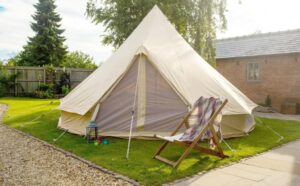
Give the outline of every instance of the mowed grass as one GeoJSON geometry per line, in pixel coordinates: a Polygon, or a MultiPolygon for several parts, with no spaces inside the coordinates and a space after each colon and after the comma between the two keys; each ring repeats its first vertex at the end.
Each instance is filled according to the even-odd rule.
{"type": "MultiPolygon", "coordinates": [[[[236,150],[233,154],[222,142],[225,153],[231,157],[224,159],[193,152],[188,156],[176,170],[156,160],[151,158],[161,143],[161,141],[133,140],[132,143],[129,160],[125,159],[127,140],[114,138],[108,138],[109,144],[96,146],[93,144],[88,144],[83,137],[67,133],[58,141],[54,143],[53,139],[57,138],[63,131],[57,129],[57,124],[60,113],[56,108],[59,104],[59,100],[55,99],[45,99],[13,98],[0,98],[0,103],[4,103],[9,105],[9,109],[4,119],[4,123],[12,127],[25,132],[93,162],[101,166],[129,177],[136,180],[145,185],[158,185],[188,176],[203,171],[218,167],[267,150],[293,140],[300,138],[300,122],[258,118],[255,130],[245,137],[225,140],[231,147],[236,150]],[[279,137],[268,128],[269,127],[282,135],[284,139],[278,142],[279,137]]],[[[170,145],[168,149],[163,155],[174,160],[180,156],[183,150],[180,146],[170,145]]]]}

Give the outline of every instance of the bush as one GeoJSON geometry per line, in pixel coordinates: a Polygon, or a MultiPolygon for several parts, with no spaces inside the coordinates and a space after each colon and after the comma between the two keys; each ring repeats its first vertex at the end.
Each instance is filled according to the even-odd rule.
{"type": "Polygon", "coordinates": [[[271,107],[272,103],[271,99],[269,95],[268,94],[265,100],[265,106],[271,107]]]}
{"type": "Polygon", "coordinates": [[[0,97],[1,97],[5,96],[6,90],[4,86],[0,83],[0,97]]]}
{"type": "Polygon", "coordinates": [[[37,91],[39,90],[35,91],[34,97],[41,98],[41,99],[46,98],[44,99],[49,98],[53,98],[54,97],[53,93],[52,93],[48,91],[37,91]]]}
{"type": "Polygon", "coordinates": [[[59,83],[56,84],[55,79],[55,72],[53,68],[49,67],[47,67],[47,71],[46,72],[49,76],[49,78],[47,78],[47,81],[52,83],[44,84],[45,83],[40,84],[35,92],[34,91],[33,97],[42,98],[54,98],[54,96],[61,96],[61,94],[65,95],[69,93],[70,91],[70,75],[66,72],[64,72],[61,74],[59,83]]]}
{"type": "Polygon", "coordinates": [[[66,95],[67,94],[70,92],[71,83],[70,78],[70,74],[66,72],[63,72],[60,77],[60,81],[59,82],[56,86],[56,93],[58,94],[62,94],[66,95]]]}
{"type": "Polygon", "coordinates": [[[44,91],[53,90],[53,84],[43,84],[43,83],[39,85],[38,90],[40,91],[44,91]]]}
{"type": "Polygon", "coordinates": [[[41,98],[53,98],[54,96],[54,85],[52,84],[40,84],[36,91],[34,93],[34,97],[41,98]]]}
{"type": "Polygon", "coordinates": [[[7,70],[1,69],[1,65],[0,67],[0,97],[4,97],[3,96],[12,89],[16,88],[16,87],[21,89],[23,92],[23,87],[18,83],[15,82],[16,78],[19,76],[18,72],[17,74],[10,74],[7,70]]]}
{"type": "Polygon", "coordinates": [[[62,94],[66,95],[67,94],[70,92],[70,88],[68,86],[64,85],[63,87],[62,85],[62,94]]]}

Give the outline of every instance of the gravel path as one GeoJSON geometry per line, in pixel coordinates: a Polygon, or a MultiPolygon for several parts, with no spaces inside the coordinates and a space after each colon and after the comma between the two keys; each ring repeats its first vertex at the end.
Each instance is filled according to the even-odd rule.
{"type": "MultiPolygon", "coordinates": [[[[75,158],[57,150],[57,149],[51,147],[40,141],[22,134],[1,124],[0,125],[0,185],[123,185],[132,185],[132,184],[123,179],[116,177],[109,173],[101,171],[75,158]]],[[[0,123],[6,106],[0,104],[0,123]]]]}

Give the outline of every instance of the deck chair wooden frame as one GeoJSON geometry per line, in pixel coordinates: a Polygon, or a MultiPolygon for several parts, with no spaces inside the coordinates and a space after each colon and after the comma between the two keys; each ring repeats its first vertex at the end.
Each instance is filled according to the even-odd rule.
{"type": "MultiPolygon", "coordinates": [[[[159,148],[155,154],[154,154],[153,158],[161,161],[174,167],[175,168],[188,156],[192,149],[204,153],[220,157],[220,158],[224,158],[229,157],[224,154],[222,149],[219,143],[219,139],[217,135],[213,125],[214,121],[223,108],[226,104],[227,102],[227,98],[216,111],[212,113],[207,125],[203,128],[197,137],[192,142],[178,141],[175,140],[172,142],[158,136],[154,136],[166,141],[159,147],[159,148]],[[176,161],[172,161],[161,156],[160,155],[165,148],[166,148],[169,143],[173,143],[177,144],[186,148],[186,149],[179,159],[176,161]],[[216,147],[216,151],[209,148],[202,147],[198,145],[202,137],[208,129],[210,129],[212,136],[212,140],[216,147]]],[[[185,116],[183,120],[171,134],[171,136],[174,136],[184,125],[187,129],[188,127],[188,120],[193,111],[197,108],[196,107],[195,105],[192,110],[185,116]]]]}

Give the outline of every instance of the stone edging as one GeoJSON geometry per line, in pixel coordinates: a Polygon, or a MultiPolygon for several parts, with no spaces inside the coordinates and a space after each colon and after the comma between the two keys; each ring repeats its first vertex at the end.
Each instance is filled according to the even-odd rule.
{"type": "Polygon", "coordinates": [[[6,104],[4,104],[0,103],[0,107],[1,105],[5,105],[5,109],[2,116],[0,112],[0,126],[4,127],[8,129],[18,133],[24,136],[28,137],[41,143],[45,146],[49,147],[64,154],[65,156],[74,158],[88,165],[88,167],[90,167],[96,169],[100,171],[108,174],[114,177],[115,178],[124,180],[135,186],[137,186],[141,185],[141,184],[134,180],[120,174],[114,172],[102,167],[95,164],[76,155],[46,142],[31,135],[22,131],[12,128],[7,125],[3,124],[1,124],[2,118],[5,113],[5,112],[8,107],[6,104]]]}

